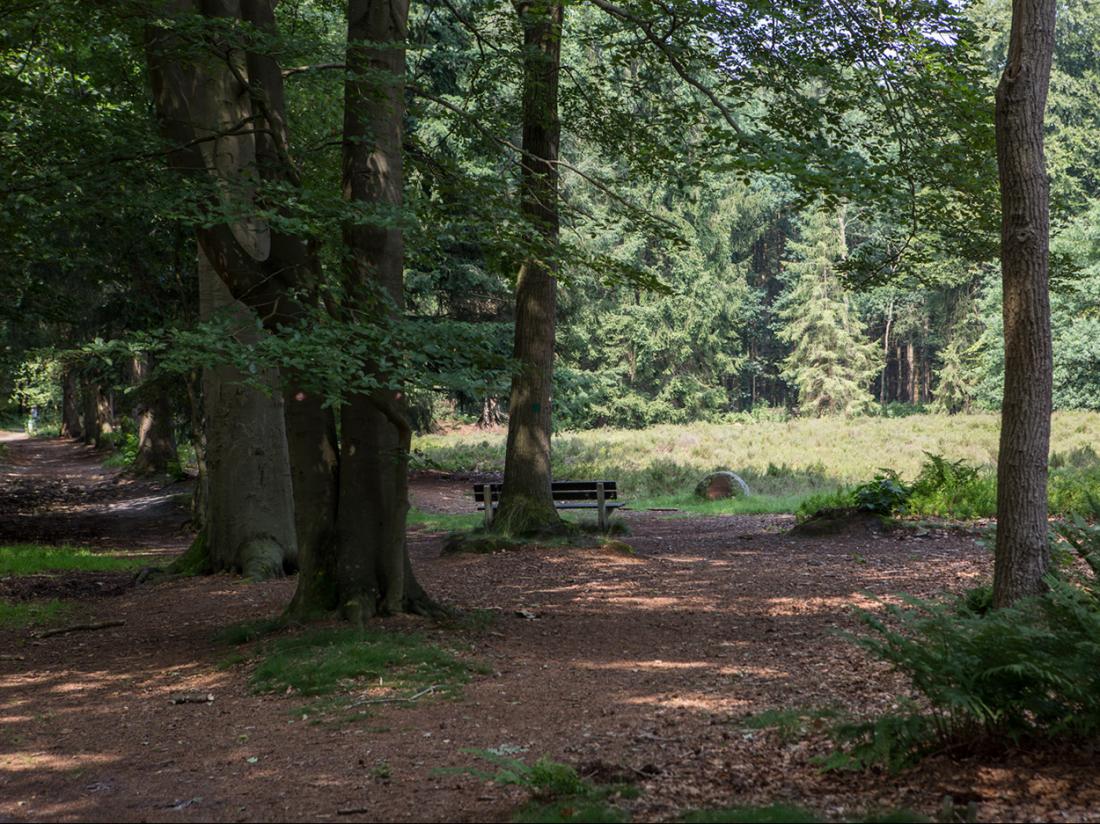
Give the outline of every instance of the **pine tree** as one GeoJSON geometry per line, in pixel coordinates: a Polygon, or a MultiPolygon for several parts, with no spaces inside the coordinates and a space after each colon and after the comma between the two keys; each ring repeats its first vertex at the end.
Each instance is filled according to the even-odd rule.
{"type": "Polygon", "coordinates": [[[880,355],[875,344],[866,340],[861,325],[850,309],[849,301],[835,270],[835,263],[846,256],[845,219],[843,210],[833,213],[817,210],[801,223],[801,239],[791,241],[789,248],[795,259],[787,264],[788,292],[783,296],[778,337],[792,348],[783,365],[782,376],[797,389],[800,411],[817,416],[831,414],[855,415],[869,411],[874,402],[869,390],[870,383],[880,368],[880,355]]]}
{"type": "Polygon", "coordinates": [[[972,375],[972,349],[968,349],[962,340],[955,338],[950,341],[939,354],[942,364],[937,374],[934,409],[952,414],[969,412],[973,404],[976,387],[972,375]]]}

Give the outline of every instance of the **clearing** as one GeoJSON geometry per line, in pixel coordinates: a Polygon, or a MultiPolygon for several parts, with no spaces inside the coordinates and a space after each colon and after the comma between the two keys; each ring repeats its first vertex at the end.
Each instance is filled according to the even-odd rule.
{"type": "MultiPolygon", "coordinates": [[[[440,556],[443,534],[424,524],[410,528],[411,554],[422,583],[440,600],[470,611],[469,618],[444,627],[406,616],[381,622],[386,631],[415,630],[476,668],[455,696],[369,706],[369,714],[341,713],[294,692],[256,695],[249,683],[263,641],[233,646],[215,636],[231,624],[276,616],[293,593],[293,580],[254,584],[224,575],[134,586],[127,572],[79,571],[0,577],[0,596],[11,602],[59,597],[69,613],[53,623],[125,621],[108,629],[37,638],[42,625],[0,627],[0,820],[210,821],[215,820],[508,820],[528,797],[525,789],[498,785],[468,771],[495,769],[472,750],[509,752],[530,763],[543,756],[574,765],[583,775],[633,779],[639,794],[614,803],[635,820],[668,820],[690,810],[789,802],[834,819],[902,807],[934,816],[948,794],[957,805],[977,802],[979,820],[1090,820],[1100,808],[1100,780],[1092,753],[1071,750],[1022,752],[994,757],[940,755],[901,775],[821,773],[811,759],[830,750],[814,708],[865,713],[888,707],[904,692],[904,683],[840,635],[859,626],[849,608],[876,604],[870,596],[966,589],[990,573],[990,558],[971,533],[944,529],[818,538],[789,537],[790,516],[670,517],[669,513],[625,511],[615,517],[627,523],[632,554],[612,549],[548,547],[479,556],[440,556]],[[753,728],[745,717],[776,709],[794,710],[785,730],[753,728]],[[213,701],[172,703],[181,696],[213,695],[213,701]]],[[[186,547],[186,486],[131,481],[101,466],[97,454],[70,442],[6,435],[6,463],[0,467],[0,539],[4,543],[68,544],[139,558],[138,565],[186,547]]],[[[423,511],[456,512],[469,500],[468,483],[434,475],[413,483],[413,500],[423,511]]]]}

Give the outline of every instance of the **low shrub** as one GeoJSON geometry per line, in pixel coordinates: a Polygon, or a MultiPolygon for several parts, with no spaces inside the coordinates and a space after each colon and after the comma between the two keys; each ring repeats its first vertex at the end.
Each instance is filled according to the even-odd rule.
{"type": "Polygon", "coordinates": [[[942,456],[926,452],[926,460],[910,489],[907,505],[908,510],[911,514],[952,518],[961,520],[993,516],[996,512],[996,478],[994,472],[970,464],[963,460],[950,461],[942,456]]]}
{"type": "Polygon", "coordinates": [[[902,482],[897,472],[890,469],[880,469],[872,481],[859,485],[852,490],[851,495],[854,506],[860,510],[882,515],[889,515],[906,511],[911,493],[911,488],[902,482]]]}
{"type": "Polygon", "coordinates": [[[906,675],[924,701],[898,714],[837,726],[835,733],[843,748],[825,761],[830,768],[861,768],[877,763],[894,770],[908,765],[931,749],[971,748],[983,744],[999,745],[1041,738],[1092,739],[1100,734],[1100,528],[1077,516],[1059,527],[1059,533],[1085,563],[1048,578],[1048,592],[1001,609],[990,610],[991,592],[981,587],[947,603],[906,598],[904,606],[888,606],[886,619],[865,611],[860,616],[872,634],[856,639],[859,644],[906,675]]]}

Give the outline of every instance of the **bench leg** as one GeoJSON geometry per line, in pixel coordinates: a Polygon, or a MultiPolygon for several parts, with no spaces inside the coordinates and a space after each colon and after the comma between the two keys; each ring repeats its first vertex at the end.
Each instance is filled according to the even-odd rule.
{"type": "Polygon", "coordinates": [[[601,532],[605,533],[609,530],[608,515],[605,496],[604,484],[601,482],[597,484],[597,498],[598,510],[599,528],[601,532]]]}
{"type": "Polygon", "coordinates": [[[482,487],[484,502],[484,526],[487,530],[491,527],[493,519],[493,511],[491,485],[487,484],[482,487]]]}

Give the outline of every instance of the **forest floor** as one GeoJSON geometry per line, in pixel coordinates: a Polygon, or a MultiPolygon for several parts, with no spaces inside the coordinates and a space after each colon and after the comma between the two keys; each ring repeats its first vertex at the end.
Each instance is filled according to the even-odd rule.
{"type": "MultiPolygon", "coordinates": [[[[859,628],[851,606],[875,607],[870,596],[966,589],[990,573],[990,558],[969,533],[944,529],[797,539],[786,516],[675,517],[675,513],[621,512],[634,554],[602,548],[545,547],[478,556],[441,556],[442,534],[420,527],[409,531],[416,573],[431,594],[484,619],[442,627],[413,617],[386,619],[381,626],[396,632],[413,630],[479,666],[457,697],[375,706],[364,719],[312,723],[313,703],[297,694],[257,695],[249,688],[252,663],[214,636],[230,623],[276,616],[293,593],[294,580],[255,584],[224,575],[134,586],[125,573],[58,573],[31,585],[0,577],[0,598],[59,597],[76,601],[81,620],[126,622],[103,630],[37,638],[37,628],[0,628],[0,821],[52,820],[183,821],[282,820],[507,821],[528,794],[469,773],[494,767],[470,750],[510,752],[530,763],[543,756],[574,765],[586,776],[632,778],[639,793],[615,803],[635,820],[672,820],[688,810],[780,803],[800,805],[832,820],[903,808],[934,816],[946,795],[961,807],[976,801],[979,820],[1100,821],[1100,776],[1095,753],[1076,750],[1011,752],[994,756],[933,757],[903,774],[824,774],[812,760],[831,749],[813,709],[832,708],[864,715],[893,706],[905,684],[837,632],[859,628]],[[776,708],[804,715],[804,729],[754,730],[743,719],[776,708]],[[175,704],[172,697],[198,693],[214,701],[175,704]]],[[[167,557],[187,546],[185,485],[133,481],[102,467],[95,452],[63,440],[35,440],[9,434],[0,468],[0,543],[76,544],[114,552],[167,557]]],[[[434,475],[414,480],[411,494],[421,510],[468,511],[467,482],[434,475]]]]}

